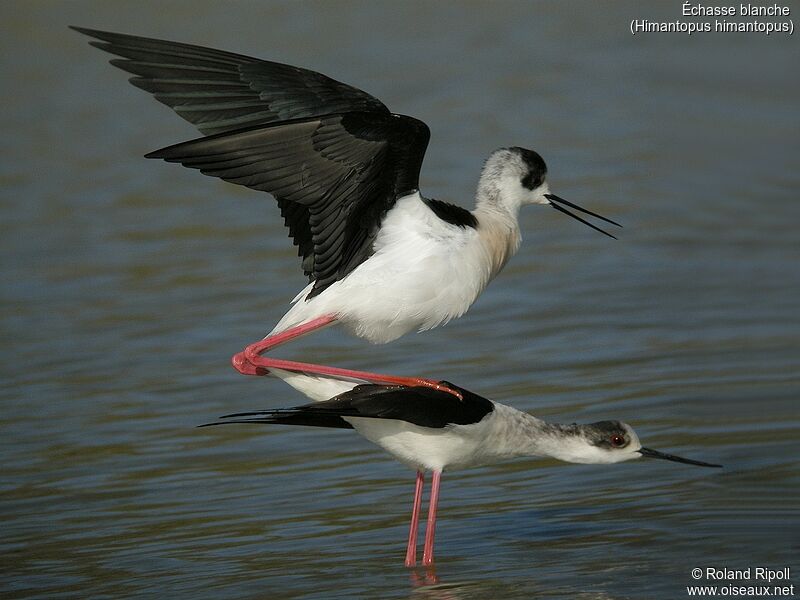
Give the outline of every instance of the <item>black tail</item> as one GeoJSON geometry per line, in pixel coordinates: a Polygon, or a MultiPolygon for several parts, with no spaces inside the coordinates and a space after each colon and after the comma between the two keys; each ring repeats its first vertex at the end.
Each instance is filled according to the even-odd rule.
{"type": "Polygon", "coordinates": [[[352,429],[352,425],[338,415],[328,412],[311,410],[316,405],[312,404],[293,408],[239,413],[222,416],[223,421],[204,424],[198,427],[205,427],[219,425],[241,423],[274,424],[352,429]]]}

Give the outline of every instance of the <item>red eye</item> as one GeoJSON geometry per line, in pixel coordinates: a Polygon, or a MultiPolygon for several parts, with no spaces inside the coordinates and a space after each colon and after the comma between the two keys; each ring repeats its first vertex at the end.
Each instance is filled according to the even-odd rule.
{"type": "Polygon", "coordinates": [[[615,447],[621,447],[625,445],[625,438],[621,435],[613,435],[610,439],[611,445],[615,447]]]}

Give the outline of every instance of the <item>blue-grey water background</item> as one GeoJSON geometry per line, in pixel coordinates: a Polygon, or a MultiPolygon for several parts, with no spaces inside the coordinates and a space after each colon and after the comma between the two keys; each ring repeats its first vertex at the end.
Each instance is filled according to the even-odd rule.
{"type": "Polygon", "coordinates": [[[800,367],[800,80],[797,36],[755,34],[629,34],[630,19],[680,19],[680,1],[657,3],[536,3],[6,2],[0,5],[2,324],[0,555],[0,593],[3,597],[344,598],[684,598],[692,567],[793,567],[792,583],[799,584],[798,374],[800,367]],[[548,419],[579,423],[614,417],[631,423],[648,446],[726,465],[722,471],[646,460],[611,466],[579,466],[532,459],[444,475],[437,543],[437,584],[402,565],[414,475],[352,432],[288,428],[194,428],[228,412],[299,404],[306,400],[277,380],[240,377],[228,364],[229,356],[270,329],[305,281],[272,199],[141,155],[199,134],[139,89],[68,24],[198,43],[316,69],[375,94],[393,110],[424,119],[433,131],[421,183],[426,195],[470,206],[482,160],[496,146],[533,147],[547,158],[552,191],[625,223],[616,243],[543,206],[522,210],[523,247],[465,317],[439,329],[376,348],[332,329],[288,347],[278,355],[356,368],[442,378],[548,419]]]}

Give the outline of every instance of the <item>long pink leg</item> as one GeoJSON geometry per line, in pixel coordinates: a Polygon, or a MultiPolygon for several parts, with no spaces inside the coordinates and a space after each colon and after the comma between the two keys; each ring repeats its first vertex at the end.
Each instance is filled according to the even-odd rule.
{"type": "Polygon", "coordinates": [[[319,329],[323,328],[335,322],[337,317],[331,315],[326,315],[288,329],[272,336],[267,337],[246,347],[243,351],[234,355],[231,360],[234,368],[242,374],[251,375],[268,375],[267,367],[256,364],[267,360],[258,356],[262,353],[319,329]]]}
{"type": "Polygon", "coordinates": [[[424,386],[451,393],[459,398],[463,399],[460,393],[432,380],[421,378],[387,375],[370,372],[353,370],[308,363],[263,357],[261,354],[287,342],[334,323],[337,317],[331,315],[325,315],[254,343],[232,357],[232,364],[238,372],[248,375],[267,375],[271,368],[328,376],[362,380],[375,383],[394,384],[409,386],[424,386]]]}
{"type": "Polygon", "coordinates": [[[407,552],[405,562],[405,567],[412,567],[416,565],[416,556],[417,536],[424,480],[424,474],[422,470],[417,471],[415,491],[413,507],[408,539],[407,552]]]}
{"type": "Polygon", "coordinates": [[[427,566],[433,564],[433,557],[435,530],[441,473],[439,470],[434,470],[432,478],[431,491],[428,510],[428,514],[425,543],[423,553],[422,565],[427,566]]]}

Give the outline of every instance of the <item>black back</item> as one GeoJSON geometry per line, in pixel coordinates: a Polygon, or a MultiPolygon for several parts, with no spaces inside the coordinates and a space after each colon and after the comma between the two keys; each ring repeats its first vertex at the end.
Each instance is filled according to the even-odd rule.
{"type": "Polygon", "coordinates": [[[479,422],[495,409],[492,402],[467,390],[446,382],[441,382],[462,394],[463,400],[448,392],[422,386],[408,387],[404,386],[369,384],[360,385],[329,400],[291,408],[233,414],[222,417],[229,420],[209,425],[229,423],[267,423],[342,428],[353,428],[343,417],[354,417],[401,420],[419,426],[433,428],[443,428],[449,425],[467,425],[479,422]]]}
{"type": "Polygon", "coordinates": [[[462,207],[438,200],[432,199],[422,199],[425,203],[439,218],[448,223],[464,228],[468,227],[477,228],[477,219],[470,211],[462,207]]]}

